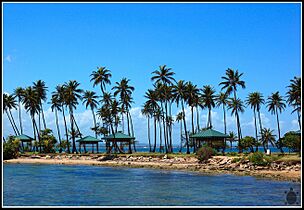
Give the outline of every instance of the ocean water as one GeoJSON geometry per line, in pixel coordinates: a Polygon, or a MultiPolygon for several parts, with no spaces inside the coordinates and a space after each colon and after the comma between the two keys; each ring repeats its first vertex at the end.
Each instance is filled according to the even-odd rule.
{"type": "Polygon", "coordinates": [[[138,168],[109,167],[74,165],[15,164],[4,164],[3,169],[3,205],[6,206],[276,206],[297,205],[301,205],[300,183],[267,180],[248,176],[222,175],[202,175],[196,173],[138,168]],[[296,201],[291,203],[287,198],[287,194],[292,190],[296,196],[296,201]]]}

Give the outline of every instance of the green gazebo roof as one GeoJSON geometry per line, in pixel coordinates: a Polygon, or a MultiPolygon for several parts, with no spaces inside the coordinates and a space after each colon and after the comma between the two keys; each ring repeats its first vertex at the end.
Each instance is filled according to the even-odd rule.
{"type": "Polygon", "coordinates": [[[99,142],[103,140],[101,140],[91,136],[87,136],[85,137],[84,137],[78,140],[75,141],[78,142],[82,142],[80,143],[85,142],[99,142]]]}
{"type": "Polygon", "coordinates": [[[198,133],[190,135],[190,138],[229,138],[229,136],[218,131],[212,129],[208,129],[203,131],[202,131],[198,133]]]}
{"type": "Polygon", "coordinates": [[[22,141],[30,141],[35,140],[33,138],[24,134],[22,134],[18,136],[15,136],[15,139],[18,139],[22,141]]]}
{"type": "Polygon", "coordinates": [[[113,134],[111,134],[110,135],[103,137],[105,138],[101,138],[107,140],[114,139],[127,140],[131,140],[136,138],[134,137],[132,137],[128,135],[124,134],[120,132],[116,132],[118,133],[115,133],[115,137],[115,139],[113,134]]]}

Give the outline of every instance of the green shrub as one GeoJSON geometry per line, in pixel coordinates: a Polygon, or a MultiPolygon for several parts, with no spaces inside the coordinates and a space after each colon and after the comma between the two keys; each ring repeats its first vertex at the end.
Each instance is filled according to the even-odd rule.
{"type": "Polygon", "coordinates": [[[196,154],[198,159],[199,159],[200,162],[202,162],[206,161],[215,154],[214,148],[213,150],[212,148],[207,146],[202,146],[204,147],[199,148],[196,154]]]}
{"type": "Polygon", "coordinates": [[[228,156],[239,156],[237,152],[229,152],[225,154],[228,156]]]}
{"type": "Polygon", "coordinates": [[[243,158],[234,158],[234,160],[233,158],[231,162],[234,163],[238,162],[243,158]]]}
{"type": "Polygon", "coordinates": [[[19,154],[20,140],[15,140],[13,136],[9,136],[7,141],[3,143],[3,159],[5,160],[17,158],[19,154]]]}
{"type": "Polygon", "coordinates": [[[255,152],[248,156],[249,161],[253,163],[254,165],[261,166],[265,166],[269,164],[270,163],[270,159],[263,154],[264,153],[257,151],[259,152],[255,152]]]}

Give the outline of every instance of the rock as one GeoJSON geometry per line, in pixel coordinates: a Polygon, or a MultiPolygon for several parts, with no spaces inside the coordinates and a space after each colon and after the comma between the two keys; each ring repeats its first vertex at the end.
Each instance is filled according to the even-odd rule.
{"type": "Polygon", "coordinates": [[[163,159],[168,159],[167,153],[166,155],[164,155],[163,159]]]}
{"type": "Polygon", "coordinates": [[[53,158],[49,155],[46,155],[45,158],[46,159],[50,159],[53,158]]]}
{"type": "Polygon", "coordinates": [[[40,159],[42,157],[38,155],[32,155],[31,158],[36,159],[40,159]]]}

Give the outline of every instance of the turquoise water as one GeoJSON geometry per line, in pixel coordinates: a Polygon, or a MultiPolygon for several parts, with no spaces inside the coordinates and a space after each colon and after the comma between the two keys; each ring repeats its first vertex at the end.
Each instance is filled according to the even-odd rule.
{"type": "Polygon", "coordinates": [[[280,206],[285,206],[286,198],[286,194],[292,187],[294,192],[298,192],[297,199],[298,204],[293,205],[300,205],[300,183],[274,181],[246,176],[222,175],[200,175],[196,173],[192,173],[175,171],[165,171],[150,169],[122,168],[74,165],[75,166],[61,165],[15,164],[4,164],[3,181],[3,190],[4,206],[114,206],[141,206],[145,205],[160,206],[203,206],[208,205],[235,206],[260,205],[267,206],[271,205],[280,206]]]}

